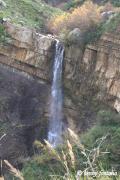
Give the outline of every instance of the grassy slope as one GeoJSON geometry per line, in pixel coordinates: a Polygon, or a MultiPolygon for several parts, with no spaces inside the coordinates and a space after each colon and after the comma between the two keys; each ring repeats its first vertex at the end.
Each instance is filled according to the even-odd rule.
{"type": "Polygon", "coordinates": [[[0,11],[0,15],[3,17],[6,17],[11,19],[14,23],[19,24],[26,25],[30,27],[44,27],[44,25],[47,19],[48,19],[52,16],[56,14],[60,14],[62,11],[60,9],[54,8],[42,2],[40,1],[42,0],[5,0],[3,1],[7,4],[6,8],[5,8],[0,11]]]}

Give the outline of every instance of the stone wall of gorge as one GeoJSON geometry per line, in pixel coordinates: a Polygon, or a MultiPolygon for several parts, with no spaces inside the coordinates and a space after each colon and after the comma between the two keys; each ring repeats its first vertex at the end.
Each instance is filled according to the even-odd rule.
{"type": "Polygon", "coordinates": [[[105,33],[100,39],[100,40],[93,44],[87,45],[85,48],[81,46],[73,44],[69,45],[66,49],[65,53],[64,76],[65,98],[65,114],[72,129],[76,128],[80,131],[94,124],[96,119],[96,114],[101,107],[103,110],[107,107],[111,108],[119,113],[120,111],[120,37],[119,33],[109,34],[111,33],[105,33]]]}

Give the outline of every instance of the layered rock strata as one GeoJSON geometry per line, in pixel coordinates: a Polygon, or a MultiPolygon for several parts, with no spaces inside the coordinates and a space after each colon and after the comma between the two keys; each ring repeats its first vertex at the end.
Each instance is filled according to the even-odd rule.
{"type": "Polygon", "coordinates": [[[0,62],[1,64],[5,64],[14,68],[28,73],[33,76],[49,81],[50,80],[51,72],[52,61],[54,54],[55,43],[55,39],[49,36],[45,36],[38,33],[34,30],[23,27],[18,27],[8,22],[7,21],[4,25],[6,30],[10,37],[7,41],[7,43],[3,44],[0,45],[0,62]]]}

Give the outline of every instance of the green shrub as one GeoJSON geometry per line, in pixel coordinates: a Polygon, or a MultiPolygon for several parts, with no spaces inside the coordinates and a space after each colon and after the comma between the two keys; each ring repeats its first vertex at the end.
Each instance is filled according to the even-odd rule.
{"type": "Polygon", "coordinates": [[[104,32],[105,31],[112,32],[116,30],[120,23],[120,13],[118,13],[118,14],[114,16],[103,25],[104,32]]]}
{"type": "Polygon", "coordinates": [[[118,113],[110,111],[111,110],[106,111],[102,110],[104,111],[99,111],[98,114],[98,120],[101,126],[102,125],[108,125],[115,126],[120,125],[120,115],[118,113]]]}
{"type": "Polygon", "coordinates": [[[4,42],[5,40],[6,35],[5,28],[4,29],[3,25],[0,24],[0,42],[4,42]]]}
{"type": "Polygon", "coordinates": [[[120,114],[115,113],[117,112],[107,111],[101,111],[98,113],[97,122],[98,120],[97,125],[96,125],[86,133],[84,134],[82,138],[83,142],[88,148],[92,148],[94,146],[94,142],[96,142],[98,138],[102,137],[103,136],[107,135],[107,139],[103,147],[103,151],[107,150],[110,153],[108,154],[107,154],[105,158],[103,158],[101,157],[100,161],[103,162],[104,166],[104,168],[109,167],[109,168],[113,167],[117,169],[118,170],[120,170],[120,164],[119,166],[120,158],[120,140],[119,142],[120,136],[120,114]]]}
{"type": "Polygon", "coordinates": [[[63,10],[68,10],[72,8],[75,8],[83,4],[84,0],[70,0],[72,1],[68,1],[68,2],[64,4],[63,10]]]}
{"type": "Polygon", "coordinates": [[[84,38],[85,44],[91,43],[97,41],[101,36],[104,32],[105,31],[103,25],[105,24],[101,23],[99,24],[95,27],[92,27],[88,32],[87,30],[84,34],[84,38]]]}
{"type": "Polygon", "coordinates": [[[84,33],[84,39],[86,44],[91,43],[96,41],[100,38],[103,33],[108,32],[112,32],[116,31],[116,30],[120,23],[120,13],[118,13],[118,14],[109,19],[107,22],[103,22],[94,27],[93,27],[84,33]]]}

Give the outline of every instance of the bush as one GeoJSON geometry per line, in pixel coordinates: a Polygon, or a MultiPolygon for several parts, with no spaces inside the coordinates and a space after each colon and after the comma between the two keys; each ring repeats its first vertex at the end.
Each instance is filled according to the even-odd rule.
{"type": "Polygon", "coordinates": [[[106,143],[105,143],[103,147],[102,146],[103,151],[107,151],[110,153],[104,158],[101,157],[100,161],[103,163],[103,167],[109,169],[113,167],[117,170],[120,170],[120,164],[119,166],[120,159],[120,155],[119,157],[120,152],[120,148],[119,150],[120,144],[120,140],[119,142],[120,136],[120,114],[118,114],[109,110],[110,111],[101,111],[98,113],[97,124],[98,125],[96,125],[87,132],[89,133],[85,133],[82,138],[84,144],[89,148],[93,148],[94,144],[94,142],[97,142],[97,139],[103,136],[107,135],[106,143]]]}
{"type": "MultiPolygon", "coordinates": [[[[4,17],[2,12],[0,12],[0,43],[6,43],[8,38],[10,38],[9,34],[6,32],[5,28],[1,22],[2,22],[3,18],[4,17]]],[[[1,102],[0,105],[1,104],[0,109],[1,111],[2,106],[1,102]]]]}
{"type": "Polygon", "coordinates": [[[98,120],[101,126],[102,125],[112,125],[110,126],[116,125],[120,125],[120,115],[118,113],[114,112],[113,112],[109,110],[110,111],[99,111],[98,114],[98,120]]]}
{"type": "Polygon", "coordinates": [[[68,10],[72,8],[75,8],[83,4],[84,0],[70,0],[72,1],[67,1],[69,2],[65,3],[63,8],[64,10],[68,10]]]}
{"type": "Polygon", "coordinates": [[[5,40],[6,32],[5,31],[5,27],[4,29],[3,25],[0,24],[0,42],[4,42],[5,40]]]}
{"type": "Polygon", "coordinates": [[[55,16],[49,21],[47,27],[48,25],[48,29],[51,30],[49,31],[55,34],[59,34],[62,30],[63,32],[65,28],[66,30],[66,26],[69,16],[69,14],[65,13],[64,14],[55,16]]]}
{"type": "Polygon", "coordinates": [[[59,16],[57,16],[51,19],[49,23],[48,22],[48,27],[52,33],[58,34],[65,29],[69,30],[70,31],[74,29],[74,28],[78,28],[82,31],[80,32],[85,32],[92,28],[93,28],[97,25],[98,25],[101,20],[101,17],[99,9],[97,5],[92,3],[91,1],[86,1],[82,6],[75,9],[73,11],[70,15],[70,13],[66,13],[59,16]]]}
{"type": "Polygon", "coordinates": [[[105,31],[112,32],[117,30],[117,29],[120,24],[120,13],[118,13],[115,15],[103,25],[104,32],[105,31]]]}
{"type": "Polygon", "coordinates": [[[104,31],[103,23],[101,23],[97,25],[84,33],[84,40],[85,44],[86,44],[97,41],[103,33],[104,31]]]}

